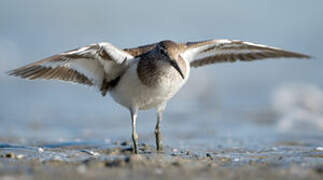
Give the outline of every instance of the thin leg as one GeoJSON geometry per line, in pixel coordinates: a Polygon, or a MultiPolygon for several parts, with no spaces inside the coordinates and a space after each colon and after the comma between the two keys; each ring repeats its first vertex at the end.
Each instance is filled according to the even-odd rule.
{"type": "Polygon", "coordinates": [[[132,122],[132,135],[133,145],[133,149],[134,153],[138,154],[138,136],[136,132],[136,127],[137,111],[135,110],[130,110],[131,114],[132,122]]]}
{"type": "Polygon", "coordinates": [[[157,122],[155,128],[155,132],[156,144],[157,150],[158,152],[162,152],[163,149],[162,144],[162,137],[160,129],[160,123],[162,119],[162,111],[158,111],[157,116],[157,122]]]}

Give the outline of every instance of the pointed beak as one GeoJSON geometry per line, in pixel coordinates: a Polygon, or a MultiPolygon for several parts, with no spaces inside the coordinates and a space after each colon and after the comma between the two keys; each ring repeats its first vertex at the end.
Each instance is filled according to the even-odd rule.
{"type": "Polygon", "coordinates": [[[185,79],[185,77],[182,71],[175,60],[170,60],[170,64],[176,69],[183,79],[185,79]]]}

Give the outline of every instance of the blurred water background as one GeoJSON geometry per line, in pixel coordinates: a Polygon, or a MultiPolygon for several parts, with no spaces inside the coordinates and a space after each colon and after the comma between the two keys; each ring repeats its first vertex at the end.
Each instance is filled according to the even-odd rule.
{"type": "MultiPolygon", "coordinates": [[[[128,111],[115,103],[109,96],[102,98],[99,92],[87,87],[53,81],[29,81],[7,76],[6,71],[63,51],[96,42],[107,41],[121,48],[133,47],[166,39],[177,41],[196,41],[215,38],[229,38],[261,43],[311,55],[316,58],[312,60],[282,59],[258,61],[250,63],[218,64],[191,70],[191,78],[181,91],[169,102],[162,124],[162,131],[165,137],[165,144],[175,146],[212,148],[220,145],[238,145],[243,142],[250,146],[280,141],[309,141],[317,145],[321,143],[323,128],[323,73],[322,69],[323,45],[323,1],[311,0],[307,1],[295,0],[251,0],[237,1],[233,0],[221,1],[216,0],[190,1],[185,0],[143,1],[107,1],[103,0],[91,1],[62,0],[50,1],[33,0],[23,1],[1,0],[0,5],[0,139],[11,139],[15,142],[36,141],[78,141],[83,140],[107,142],[116,139],[130,139],[130,119],[128,111]]],[[[156,119],[154,111],[140,112],[137,127],[140,142],[154,143],[153,129],[156,119]]]]}

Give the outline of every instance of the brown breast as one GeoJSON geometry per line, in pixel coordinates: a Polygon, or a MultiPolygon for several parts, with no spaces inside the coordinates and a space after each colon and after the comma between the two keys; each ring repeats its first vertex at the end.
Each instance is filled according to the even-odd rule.
{"type": "MultiPolygon", "coordinates": [[[[178,72],[166,61],[168,60],[160,60],[161,57],[150,54],[146,56],[142,56],[138,63],[137,70],[137,72],[138,76],[142,83],[150,87],[155,87],[161,85],[165,80],[169,81],[169,80],[173,81],[182,80],[182,78],[178,72]]],[[[178,59],[178,64],[182,70],[185,75],[186,73],[186,68],[185,63],[183,59],[178,59]]]]}

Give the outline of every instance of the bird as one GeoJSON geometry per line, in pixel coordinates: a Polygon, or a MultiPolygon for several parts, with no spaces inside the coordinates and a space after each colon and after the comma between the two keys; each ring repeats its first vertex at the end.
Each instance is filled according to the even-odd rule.
{"type": "Polygon", "coordinates": [[[37,79],[43,79],[48,80],[52,79],[82,84],[96,88],[104,97],[108,92],[116,102],[129,110],[131,116],[132,128],[132,148],[134,153],[138,153],[138,136],[136,130],[137,115],[139,110],[155,109],[156,113],[157,119],[154,131],[156,143],[156,152],[163,152],[163,146],[161,130],[162,115],[167,105],[167,102],[180,90],[187,81],[189,77],[191,68],[201,67],[206,65],[229,62],[231,63],[239,61],[245,62],[273,58],[298,58],[309,59],[311,56],[278,48],[239,40],[221,39],[212,39],[210,40],[191,42],[175,42],[170,40],[166,40],[146,45],[130,48],[121,49],[108,42],[103,42],[92,44],[57,54],[41,60],[7,72],[10,75],[32,80],[37,79]]]}

